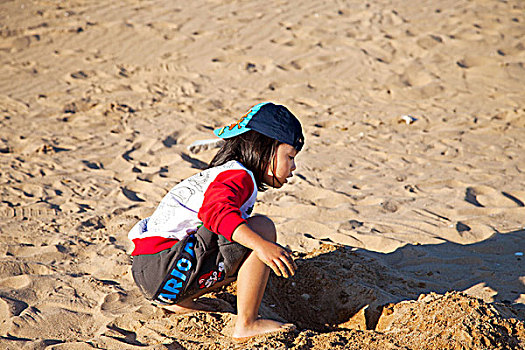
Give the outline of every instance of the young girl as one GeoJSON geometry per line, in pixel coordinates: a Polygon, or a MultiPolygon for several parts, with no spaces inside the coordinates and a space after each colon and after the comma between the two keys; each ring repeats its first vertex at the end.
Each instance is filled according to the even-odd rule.
{"type": "Polygon", "coordinates": [[[139,221],[128,234],[134,244],[132,272],[135,281],[145,296],[161,306],[176,313],[190,312],[195,310],[212,311],[209,305],[196,298],[237,279],[237,317],[233,333],[233,339],[242,340],[260,334],[290,329],[293,325],[257,317],[269,274],[270,268],[277,276],[290,277],[295,273],[296,266],[287,250],[276,243],[276,231],[273,222],[268,217],[257,215],[250,217],[258,191],[263,191],[268,187],[281,188],[296,168],[294,158],[303,146],[304,139],[300,122],[286,107],[267,102],[254,106],[236,123],[213,131],[217,136],[225,139],[225,143],[212,160],[209,168],[179,183],[164,197],[151,217],[139,221]]]}

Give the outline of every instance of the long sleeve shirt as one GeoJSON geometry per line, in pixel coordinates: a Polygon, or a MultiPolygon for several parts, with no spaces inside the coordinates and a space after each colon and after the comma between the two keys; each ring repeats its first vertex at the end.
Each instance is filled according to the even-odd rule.
{"type": "Polygon", "coordinates": [[[236,228],[245,222],[251,214],[257,195],[257,187],[253,174],[240,163],[236,161],[231,161],[222,165],[205,170],[181,182],[175,186],[167,193],[151,216],[141,220],[130,230],[128,237],[134,244],[132,255],[154,254],[171,247],[186,235],[196,232],[199,226],[203,225],[211,231],[221,235],[231,241],[231,237],[236,228]]]}

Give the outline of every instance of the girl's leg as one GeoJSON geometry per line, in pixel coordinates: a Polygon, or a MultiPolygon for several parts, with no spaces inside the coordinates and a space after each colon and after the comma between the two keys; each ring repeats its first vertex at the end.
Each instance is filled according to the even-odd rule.
{"type": "Polygon", "coordinates": [[[185,300],[185,301],[175,305],[161,305],[160,307],[173,313],[181,315],[196,312],[233,312],[234,310],[232,306],[226,302],[219,299],[202,297],[204,298],[185,300]]]}
{"type": "Polygon", "coordinates": [[[230,304],[229,308],[228,306],[229,304],[219,299],[205,298],[199,298],[199,297],[212,291],[220,288],[233,282],[235,279],[226,279],[222,281],[217,283],[213,287],[206,290],[195,295],[188,299],[186,299],[179,303],[174,305],[161,305],[161,307],[171,312],[178,314],[184,314],[198,311],[207,312],[234,311],[230,304]]]}
{"type": "MultiPolygon", "coordinates": [[[[238,314],[233,334],[233,338],[243,338],[294,327],[293,325],[267,319],[258,318],[258,312],[264,293],[269,276],[270,268],[258,259],[257,255],[251,252],[239,269],[237,281],[237,304],[238,314]]],[[[250,228],[268,240],[276,241],[276,232],[274,224],[269,218],[262,216],[255,216],[248,219],[248,224],[250,228]]]]}

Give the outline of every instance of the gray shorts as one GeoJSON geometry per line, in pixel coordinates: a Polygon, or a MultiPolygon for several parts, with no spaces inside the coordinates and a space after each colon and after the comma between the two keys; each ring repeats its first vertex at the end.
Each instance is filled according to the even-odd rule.
{"type": "Polygon", "coordinates": [[[132,274],[135,281],[147,299],[163,304],[175,304],[201,292],[212,289],[215,284],[226,279],[236,279],[238,270],[251,250],[235,242],[231,242],[222,236],[214,233],[201,226],[195,234],[189,235],[170,248],[155,254],[138,255],[133,257],[132,274]]]}

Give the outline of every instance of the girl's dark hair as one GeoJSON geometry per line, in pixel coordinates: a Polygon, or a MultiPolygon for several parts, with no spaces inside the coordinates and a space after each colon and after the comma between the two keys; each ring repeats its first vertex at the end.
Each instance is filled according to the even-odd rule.
{"type": "Polygon", "coordinates": [[[236,160],[242,164],[253,173],[258,191],[264,191],[268,188],[263,182],[264,174],[280,142],[255,131],[251,130],[236,136],[225,140],[225,144],[220,149],[210,163],[209,168],[225,164],[227,161],[236,160]]]}

